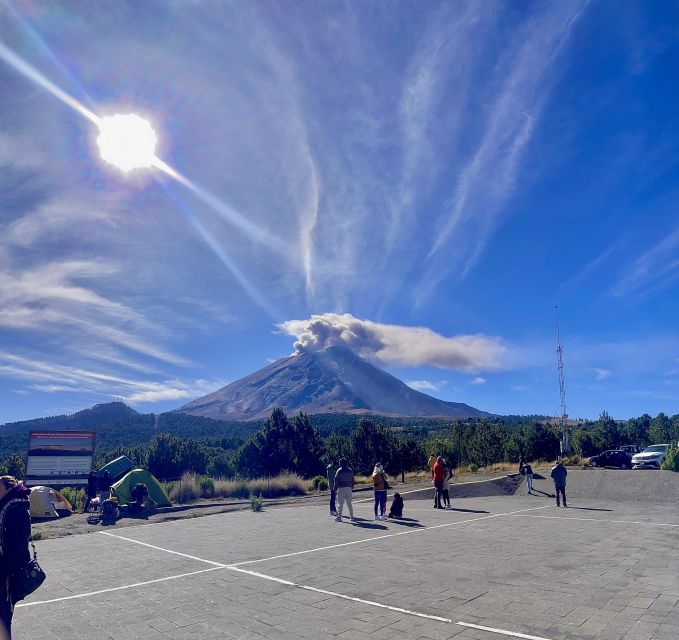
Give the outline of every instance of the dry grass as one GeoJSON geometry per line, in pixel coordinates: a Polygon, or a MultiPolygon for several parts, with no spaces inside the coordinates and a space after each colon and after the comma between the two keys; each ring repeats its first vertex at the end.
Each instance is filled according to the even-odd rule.
{"type": "Polygon", "coordinates": [[[275,477],[250,480],[239,479],[235,480],[211,479],[185,472],[180,481],[171,482],[166,488],[169,496],[173,502],[182,503],[190,502],[200,498],[222,498],[247,499],[253,496],[268,498],[296,495],[305,495],[309,489],[309,482],[295,474],[288,473],[275,477]]]}

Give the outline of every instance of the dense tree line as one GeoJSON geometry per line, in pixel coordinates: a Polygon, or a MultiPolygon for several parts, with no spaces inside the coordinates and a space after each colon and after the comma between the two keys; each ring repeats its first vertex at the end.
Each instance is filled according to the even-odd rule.
{"type": "MultiPolygon", "coordinates": [[[[105,447],[98,434],[96,464],[97,468],[120,455],[128,455],[137,466],[147,468],[161,479],[178,478],[185,470],[218,478],[274,476],[286,470],[308,477],[323,473],[326,463],[347,457],[358,474],[368,474],[376,461],[382,462],[389,473],[424,469],[429,454],[442,455],[455,466],[473,464],[480,467],[503,461],[516,462],[521,458],[532,460],[554,460],[559,454],[559,435],[556,423],[537,416],[527,419],[493,417],[449,422],[435,419],[417,420],[347,416],[335,415],[289,417],[277,408],[268,419],[255,425],[238,423],[238,429],[232,430],[229,424],[182,414],[163,414],[157,417],[138,414],[130,419],[130,429],[142,429],[129,438],[124,424],[114,423],[110,429],[121,444],[105,447]]],[[[625,444],[677,443],[679,439],[679,415],[669,417],[661,412],[654,418],[648,415],[617,422],[604,411],[596,421],[582,422],[572,430],[571,442],[575,453],[585,457],[625,444]]],[[[23,476],[25,442],[20,450],[5,452],[0,472],[23,476]]]]}

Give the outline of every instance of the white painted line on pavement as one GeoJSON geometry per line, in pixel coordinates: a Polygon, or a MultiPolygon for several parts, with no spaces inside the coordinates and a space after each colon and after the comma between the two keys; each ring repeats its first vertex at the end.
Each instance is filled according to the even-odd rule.
{"type": "Polygon", "coordinates": [[[452,623],[452,619],[417,612],[402,608],[363,599],[331,591],[297,583],[256,572],[232,566],[227,569],[285,585],[294,587],[339,598],[390,610],[408,615],[434,620],[446,623],[452,623]]]}
{"type": "Polygon", "coordinates": [[[161,551],[209,564],[219,568],[224,568],[228,565],[204,559],[194,556],[157,546],[113,533],[107,532],[99,532],[100,534],[120,539],[161,551]]]}
{"type": "Polygon", "coordinates": [[[88,597],[106,593],[129,589],[142,586],[183,578],[190,576],[220,570],[226,567],[211,567],[213,568],[199,570],[195,571],[137,583],[78,594],[40,601],[27,602],[16,604],[15,608],[32,606],[46,604],[88,597]]]}
{"type": "Polygon", "coordinates": [[[407,615],[450,624],[454,624],[478,629],[493,633],[520,638],[527,640],[549,640],[548,638],[540,637],[507,630],[467,623],[460,621],[456,622],[449,618],[432,615],[419,612],[378,602],[368,600],[332,591],[298,583],[261,573],[239,568],[235,566],[231,566],[227,569],[289,586],[299,588],[305,590],[330,596],[392,611],[407,615]]]}
{"type": "Polygon", "coordinates": [[[551,519],[567,520],[586,521],[609,523],[632,524],[663,527],[679,527],[679,524],[663,523],[658,523],[643,521],[614,520],[610,519],[600,518],[571,517],[567,516],[547,516],[527,514],[527,515],[517,513],[515,514],[506,514],[509,515],[515,515],[518,517],[527,517],[551,519]]]}
{"type": "MultiPolygon", "coordinates": [[[[18,604],[17,607],[31,606],[81,598],[97,595],[103,593],[112,592],[185,577],[220,569],[226,569],[264,576],[251,571],[240,569],[242,565],[306,554],[326,550],[387,538],[411,534],[424,531],[469,523],[479,520],[483,520],[546,508],[552,505],[543,506],[506,513],[501,513],[428,527],[391,534],[387,534],[349,542],[259,559],[230,564],[219,563],[192,555],[179,552],[109,532],[98,532],[104,535],[200,562],[210,564],[212,568],[116,587],[42,601],[38,601],[18,604]]],[[[375,603],[375,606],[382,606],[397,611],[408,612],[401,609],[375,603]]],[[[418,615],[434,619],[438,618],[421,614],[413,613],[410,615],[418,615]]],[[[359,600],[348,596],[340,596],[349,599],[359,600]]]]}
{"type": "Polygon", "coordinates": [[[551,505],[543,505],[545,506],[529,508],[507,513],[501,513],[478,517],[460,521],[446,523],[394,533],[385,534],[368,538],[310,549],[302,551],[293,552],[269,557],[229,564],[229,567],[233,567],[262,562],[290,557],[338,548],[394,537],[414,534],[441,528],[445,528],[498,517],[517,514],[523,512],[537,510],[551,507],[551,505]]]}
{"type": "Polygon", "coordinates": [[[455,624],[462,626],[481,630],[493,633],[496,633],[529,640],[549,640],[549,639],[539,636],[530,635],[496,628],[490,627],[459,621],[455,624]]]}

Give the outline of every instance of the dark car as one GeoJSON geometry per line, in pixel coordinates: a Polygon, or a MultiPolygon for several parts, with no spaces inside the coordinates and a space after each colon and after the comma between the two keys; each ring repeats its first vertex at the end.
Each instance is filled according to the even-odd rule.
{"type": "Polygon", "coordinates": [[[618,450],[623,451],[627,453],[631,456],[635,454],[639,453],[643,450],[639,445],[635,444],[630,444],[626,445],[623,445],[618,448],[618,450]]]}
{"type": "Polygon", "coordinates": [[[622,469],[631,469],[632,466],[630,454],[625,451],[619,450],[610,450],[589,458],[589,463],[591,466],[598,467],[616,467],[622,469]]]}

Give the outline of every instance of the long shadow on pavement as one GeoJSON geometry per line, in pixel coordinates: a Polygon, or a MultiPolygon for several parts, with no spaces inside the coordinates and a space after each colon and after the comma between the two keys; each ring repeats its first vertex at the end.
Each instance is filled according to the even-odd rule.
{"type": "Polygon", "coordinates": [[[380,529],[385,530],[388,528],[383,525],[377,524],[374,522],[366,520],[362,518],[357,518],[351,523],[355,526],[363,528],[374,529],[380,529]]]}
{"type": "Polygon", "coordinates": [[[391,518],[389,521],[395,524],[399,524],[408,527],[412,527],[416,528],[425,526],[418,521],[414,519],[410,518],[391,518]]]}
{"type": "Polygon", "coordinates": [[[591,511],[595,511],[612,512],[615,510],[611,509],[604,508],[582,507],[577,507],[569,506],[568,509],[586,510],[591,511]]]}
{"type": "Polygon", "coordinates": [[[449,510],[464,513],[490,513],[489,511],[483,510],[479,510],[460,508],[453,507],[449,510]]]}

